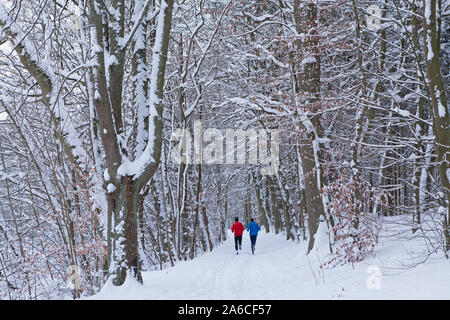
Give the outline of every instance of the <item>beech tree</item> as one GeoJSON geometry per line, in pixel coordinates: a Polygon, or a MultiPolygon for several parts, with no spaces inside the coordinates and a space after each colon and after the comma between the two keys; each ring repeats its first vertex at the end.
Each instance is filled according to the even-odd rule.
{"type": "MultiPolygon", "coordinates": [[[[137,201],[139,193],[152,176],[158,166],[161,152],[162,132],[163,89],[168,46],[171,27],[173,1],[163,1],[158,9],[155,35],[150,79],[148,79],[145,61],[139,60],[143,58],[142,50],[146,49],[148,34],[146,27],[152,1],[133,1],[134,11],[131,20],[126,13],[126,1],[115,1],[107,2],[95,0],[77,3],[80,14],[80,32],[84,48],[91,70],[86,75],[86,92],[94,108],[90,120],[94,129],[91,137],[95,146],[100,144],[95,140],[101,141],[102,151],[94,150],[99,156],[103,153],[106,164],[104,177],[107,195],[108,239],[108,269],[115,285],[122,285],[129,271],[134,270],[134,276],[140,279],[140,265],[137,232],[137,201]],[[133,59],[138,60],[135,75],[139,83],[134,87],[135,97],[134,106],[137,119],[136,147],[131,149],[126,127],[123,93],[127,49],[130,44],[134,46],[133,59]],[[132,24],[130,29],[126,30],[129,18],[132,24]]],[[[39,86],[44,103],[51,110],[54,128],[61,131],[57,133],[67,156],[76,170],[81,170],[80,157],[82,148],[78,145],[75,128],[66,125],[71,122],[64,106],[62,114],[54,114],[53,108],[64,85],[59,83],[49,65],[43,64],[21,27],[11,18],[12,14],[2,5],[0,14],[1,22],[24,68],[32,75],[39,86]],[[60,129],[61,121],[66,127],[60,129]]],[[[102,159],[97,157],[96,162],[101,163],[102,159]]]]}

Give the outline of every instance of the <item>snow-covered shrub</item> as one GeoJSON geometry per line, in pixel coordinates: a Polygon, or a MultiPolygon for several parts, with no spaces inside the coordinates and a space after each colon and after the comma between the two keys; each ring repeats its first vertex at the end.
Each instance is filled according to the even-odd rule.
{"type": "Polygon", "coordinates": [[[381,226],[377,215],[369,211],[370,209],[369,203],[363,203],[363,199],[381,199],[380,194],[376,195],[363,183],[356,185],[354,180],[347,181],[345,175],[341,175],[328,186],[324,187],[324,192],[330,200],[328,204],[328,209],[330,217],[330,228],[331,238],[333,242],[331,258],[324,266],[333,266],[346,263],[354,263],[362,261],[368,256],[373,254],[381,226]],[[355,197],[355,188],[358,188],[360,195],[359,202],[355,197]]]}

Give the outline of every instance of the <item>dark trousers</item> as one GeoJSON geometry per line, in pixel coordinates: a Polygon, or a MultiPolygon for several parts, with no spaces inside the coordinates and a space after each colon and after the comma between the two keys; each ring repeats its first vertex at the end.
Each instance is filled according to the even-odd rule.
{"type": "Polygon", "coordinates": [[[240,249],[242,245],[242,236],[235,236],[235,249],[237,252],[238,248],[240,249]]]}
{"type": "Polygon", "coordinates": [[[256,241],[257,237],[256,235],[250,235],[251,245],[252,254],[254,254],[256,241]]]}

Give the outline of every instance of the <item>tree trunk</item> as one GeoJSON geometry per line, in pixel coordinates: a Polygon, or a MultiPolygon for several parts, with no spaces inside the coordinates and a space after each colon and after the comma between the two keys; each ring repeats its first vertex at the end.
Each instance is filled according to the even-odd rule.
{"type": "Polygon", "coordinates": [[[423,0],[424,13],[423,26],[425,56],[429,94],[431,99],[431,103],[433,116],[433,127],[435,135],[435,144],[439,173],[443,189],[443,193],[441,197],[441,211],[443,222],[443,231],[446,245],[446,251],[450,250],[450,232],[448,227],[450,218],[450,164],[450,116],[447,101],[446,91],[441,73],[440,50],[440,20],[437,16],[437,0],[423,0]]]}
{"type": "Polygon", "coordinates": [[[312,2],[308,2],[304,3],[299,0],[294,0],[294,11],[296,27],[299,34],[307,34],[311,35],[307,39],[297,40],[297,47],[307,61],[300,66],[295,66],[296,71],[295,78],[295,89],[297,105],[296,111],[298,122],[303,131],[300,152],[305,189],[308,220],[309,239],[308,248],[308,254],[314,246],[314,237],[318,229],[320,216],[325,216],[325,210],[324,205],[320,191],[320,185],[319,180],[320,176],[319,149],[319,144],[317,140],[320,129],[320,122],[318,116],[310,118],[305,114],[305,107],[312,111],[318,108],[320,100],[320,57],[318,51],[319,40],[316,35],[318,6],[312,2]]]}

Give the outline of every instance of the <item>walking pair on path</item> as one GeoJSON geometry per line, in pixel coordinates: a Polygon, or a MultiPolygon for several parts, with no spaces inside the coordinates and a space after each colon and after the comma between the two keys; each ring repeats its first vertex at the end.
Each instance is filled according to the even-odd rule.
{"type": "MultiPolygon", "coordinates": [[[[244,229],[243,223],[239,222],[239,221],[237,217],[235,219],[235,223],[232,225],[231,230],[234,233],[235,237],[235,246],[236,254],[240,254],[238,250],[241,250],[242,246],[242,236],[244,229]]],[[[254,254],[256,241],[258,232],[262,229],[260,227],[256,222],[255,223],[253,218],[251,218],[250,222],[247,227],[247,232],[249,232],[251,243],[252,254],[254,254]]]]}

